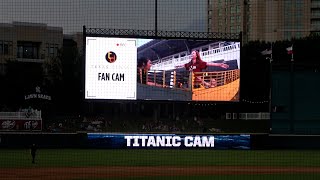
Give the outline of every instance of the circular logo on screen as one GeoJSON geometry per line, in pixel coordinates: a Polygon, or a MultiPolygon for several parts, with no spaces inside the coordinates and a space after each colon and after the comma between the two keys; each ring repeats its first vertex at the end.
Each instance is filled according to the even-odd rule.
{"type": "Polygon", "coordinates": [[[108,52],[107,53],[105,57],[106,59],[109,63],[113,63],[117,60],[117,56],[114,52],[110,51],[108,52]]]}

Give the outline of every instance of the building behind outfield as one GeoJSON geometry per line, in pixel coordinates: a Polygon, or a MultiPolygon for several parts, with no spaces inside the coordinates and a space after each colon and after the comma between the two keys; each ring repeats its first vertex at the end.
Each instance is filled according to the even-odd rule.
{"type": "Polygon", "coordinates": [[[63,31],[61,27],[52,27],[45,24],[37,23],[15,22],[11,24],[0,24],[0,71],[3,75],[5,73],[6,65],[7,61],[16,61],[24,63],[43,63],[53,57],[57,56],[58,50],[62,47],[63,43],[63,31]]]}
{"type": "Polygon", "coordinates": [[[310,33],[319,32],[320,28],[320,1],[316,0],[307,1],[293,0],[283,0],[279,1],[269,0],[215,0],[217,1],[208,0],[208,31],[211,32],[238,33],[242,30],[245,42],[257,40],[264,41],[268,41],[289,40],[292,38],[299,38],[308,36],[310,33]]]}

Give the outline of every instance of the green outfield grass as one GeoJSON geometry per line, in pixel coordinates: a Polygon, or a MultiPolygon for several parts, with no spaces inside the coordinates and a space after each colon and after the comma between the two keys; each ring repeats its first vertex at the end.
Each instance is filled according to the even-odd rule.
{"type": "MultiPolygon", "coordinates": [[[[247,151],[249,150],[110,150],[64,149],[39,149],[36,158],[36,166],[41,167],[67,167],[100,166],[274,166],[303,167],[320,167],[320,151],[314,151],[308,150],[304,151],[284,150],[279,151],[259,150],[255,151],[253,150],[247,151]]],[[[31,167],[35,166],[31,162],[31,157],[28,149],[0,149],[0,168],[19,167],[31,167]]]]}
{"type": "MultiPolygon", "coordinates": [[[[283,150],[279,151],[263,150],[131,150],[73,149],[39,149],[36,160],[36,164],[31,164],[31,156],[28,149],[0,149],[0,172],[5,173],[11,172],[13,175],[27,167],[27,174],[22,173],[18,178],[31,177],[41,179],[48,177],[55,177],[59,178],[59,174],[49,174],[52,169],[64,167],[82,168],[92,167],[96,170],[99,166],[104,167],[119,167],[120,172],[125,167],[141,167],[143,168],[151,166],[157,168],[172,167],[191,167],[193,170],[195,166],[204,168],[209,167],[225,167],[229,166],[237,168],[248,166],[250,172],[250,167],[257,166],[262,169],[268,167],[283,168],[281,167],[304,168],[313,169],[320,166],[320,151],[304,150],[306,151],[283,150]],[[48,167],[51,169],[45,176],[34,175],[28,174],[32,170],[38,171],[43,167],[48,167]]],[[[79,170],[72,179],[87,180],[100,180],[104,179],[113,180],[136,180],[140,179],[145,180],[149,179],[162,180],[174,179],[179,180],[191,179],[200,180],[218,179],[229,180],[238,179],[242,180],[253,179],[272,180],[279,179],[283,180],[320,179],[320,171],[298,172],[292,171],[283,173],[279,172],[273,173],[257,173],[253,172],[246,174],[213,174],[209,176],[209,174],[185,176],[184,174],[156,175],[152,176],[143,174],[135,177],[119,177],[97,178],[92,174],[89,179],[85,177],[85,173],[79,170]]],[[[131,170],[129,174],[134,173],[131,170]]]]}

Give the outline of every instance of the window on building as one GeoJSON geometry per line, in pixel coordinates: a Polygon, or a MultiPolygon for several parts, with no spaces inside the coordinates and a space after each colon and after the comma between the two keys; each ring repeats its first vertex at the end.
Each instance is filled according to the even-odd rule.
{"type": "Polygon", "coordinates": [[[311,20],[311,29],[314,31],[319,31],[320,29],[320,20],[316,19],[312,19],[314,20],[311,20]]]}
{"type": "Polygon", "coordinates": [[[299,38],[298,39],[303,37],[303,36],[302,32],[296,32],[295,34],[295,38],[299,38]]]}
{"type": "Polygon", "coordinates": [[[241,31],[241,29],[240,25],[237,25],[237,27],[236,31],[239,32],[241,31]]]}
{"type": "Polygon", "coordinates": [[[9,53],[9,45],[7,41],[4,41],[3,48],[3,54],[8,55],[9,53]]]}
{"type": "Polygon", "coordinates": [[[320,16],[320,9],[312,9],[311,12],[311,18],[319,18],[320,16]]]}
{"type": "Polygon", "coordinates": [[[12,55],[12,41],[1,41],[0,39],[0,55],[12,55]]]}
{"type": "Polygon", "coordinates": [[[50,57],[54,57],[58,55],[58,44],[53,44],[47,43],[46,46],[47,52],[47,56],[50,57]]]}
{"type": "Polygon", "coordinates": [[[235,22],[235,18],[236,17],[232,16],[230,18],[230,24],[234,24],[235,22]]]}
{"type": "Polygon", "coordinates": [[[230,9],[230,13],[236,13],[236,7],[235,6],[231,6],[230,9]]]}
{"type": "Polygon", "coordinates": [[[240,12],[240,6],[236,6],[236,13],[239,14],[240,12]]]}
{"type": "Polygon", "coordinates": [[[285,39],[290,40],[292,37],[292,32],[286,32],[284,33],[285,39]]]}
{"type": "Polygon", "coordinates": [[[318,0],[312,0],[311,3],[311,7],[317,8],[320,7],[320,1],[318,0]]]}
{"type": "Polygon", "coordinates": [[[235,27],[233,26],[230,27],[230,32],[233,33],[237,32],[235,31],[235,27]]]}
{"type": "Polygon", "coordinates": [[[241,23],[241,16],[237,16],[237,23],[241,23]]]}
{"type": "Polygon", "coordinates": [[[17,50],[17,58],[22,58],[35,59],[39,59],[39,55],[40,43],[38,42],[30,42],[18,41],[17,50]]]}

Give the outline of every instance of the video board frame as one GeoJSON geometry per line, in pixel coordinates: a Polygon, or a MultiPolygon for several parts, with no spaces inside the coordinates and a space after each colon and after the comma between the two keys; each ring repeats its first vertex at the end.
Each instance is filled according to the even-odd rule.
{"type": "MultiPolygon", "coordinates": [[[[83,52],[86,52],[86,40],[88,37],[97,38],[128,38],[143,39],[166,40],[188,40],[192,41],[196,40],[201,41],[226,41],[239,42],[239,48],[242,41],[242,34],[230,33],[196,32],[165,31],[141,30],[112,29],[94,28],[86,28],[84,25],[83,30],[83,39],[84,47],[83,52]]],[[[146,98],[140,99],[140,98],[135,101],[141,100],[140,101],[150,100],[153,101],[174,101],[195,102],[199,101],[204,102],[225,102],[225,100],[220,100],[186,99],[180,100],[182,99],[173,99],[169,98],[165,99],[150,99],[146,98]]],[[[102,101],[106,100],[111,101],[117,101],[128,100],[126,99],[117,99],[113,98],[101,99],[91,99],[86,98],[85,91],[85,79],[83,83],[84,90],[83,93],[83,97],[85,97],[85,100],[95,100],[102,101]]],[[[234,100],[229,102],[240,102],[240,95],[238,95],[238,99],[234,100]]],[[[235,74],[240,77],[240,71],[235,74]]],[[[240,82],[238,86],[238,91],[240,91],[240,82]]],[[[86,63],[86,58],[83,62],[86,63]]],[[[86,76],[84,73],[84,75],[84,80],[86,76]]],[[[84,66],[84,71],[85,73],[85,65],[84,66]]]]}

